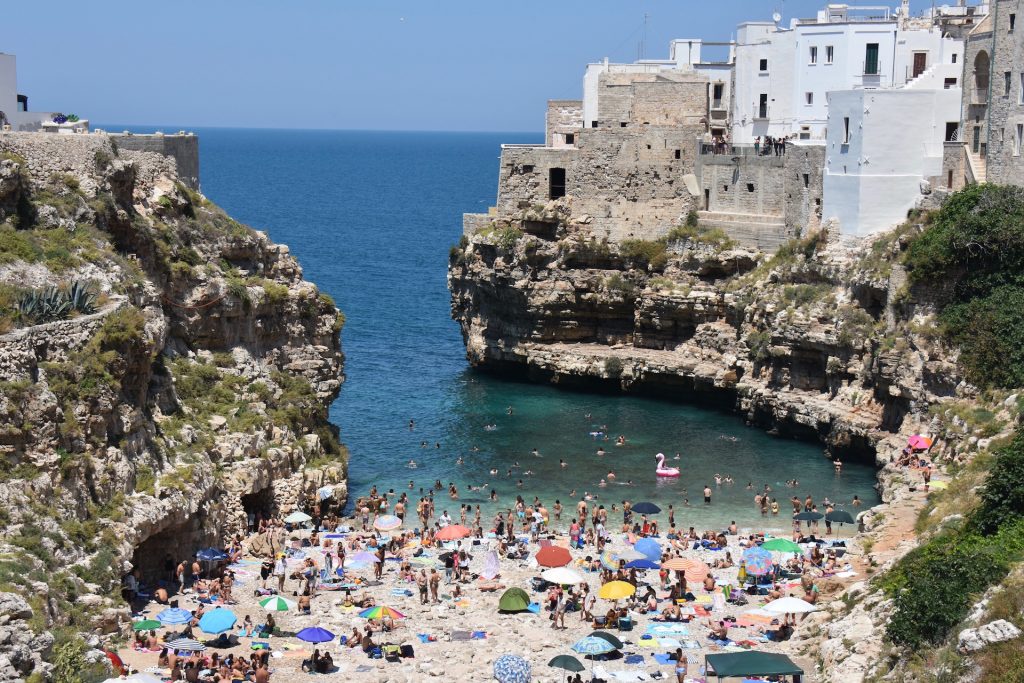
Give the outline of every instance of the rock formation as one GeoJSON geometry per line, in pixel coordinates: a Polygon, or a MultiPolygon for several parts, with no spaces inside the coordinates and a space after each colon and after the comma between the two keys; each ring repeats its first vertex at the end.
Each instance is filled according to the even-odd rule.
{"type": "Polygon", "coordinates": [[[237,222],[179,181],[172,160],[152,153],[120,151],[105,135],[0,134],[0,455],[4,459],[0,485],[0,682],[48,672],[53,651],[82,633],[122,630],[129,614],[116,597],[121,574],[133,565],[150,574],[162,571],[165,552],[179,558],[244,527],[243,498],[267,513],[290,508],[301,494],[331,481],[344,496],[345,454],[327,420],[327,409],[343,382],[339,334],[343,318],[331,300],[308,281],[286,247],[237,222]],[[81,294],[74,308],[47,307],[62,296],[68,297],[81,294]]]}

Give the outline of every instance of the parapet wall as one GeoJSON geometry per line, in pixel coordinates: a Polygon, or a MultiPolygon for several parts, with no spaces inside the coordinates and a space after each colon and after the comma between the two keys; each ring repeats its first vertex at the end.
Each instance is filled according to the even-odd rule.
{"type": "Polygon", "coordinates": [[[163,134],[145,135],[110,133],[109,137],[115,141],[119,149],[156,153],[174,160],[177,167],[178,176],[187,186],[196,191],[200,190],[199,139],[195,134],[179,134],[171,135],[163,134]]]}
{"type": "Polygon", "coordinates": [[[568,145],[565,136],[569,134],[576,134],[583,126],[583,104],[581,100],[549,100],[546,115],[545,135],[546,145],[550,147],[553,146],[568,145]]]}

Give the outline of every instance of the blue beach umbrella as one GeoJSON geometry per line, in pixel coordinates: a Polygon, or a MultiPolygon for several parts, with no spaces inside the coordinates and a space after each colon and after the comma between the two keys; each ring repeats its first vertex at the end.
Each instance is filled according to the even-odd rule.
{"type": "Polygon", "coordinates": [[[168,608],[159,613],[156,617],[164,626],[173,625],[180,625],[189,623],[193,617],[192,613],[187,610],[179,608],[168,608]]]}
{"type": "Polygon", "coordinates": [[[657,514],[661,512],[661,508],[655,504],[650,502],[641,502],[634,505],[632,509],[635,513],[642,514],[657,514]]]}
{"type": "Polygon", "coordinates": [[[576,652],[585,656],[594,656],[608,653],[614,651],[615,647],[606,639],[595,636],[587,636],[573,645],[571,649],[576,652]]]}
{"type": "Polygon", "coordinates": [[[648,569],[657,569],[661,566],[659,563],[645,557],[645,558],[630,561],[625,564],[625,568],[648,569]]]}
{"type": "Polygon", "coordinates": [[[634,544],[634,549],[653,561],[659,561],[662,554],[662,549],[658,542],[651,538],[642,538],[634,544]]]}
{"type": "Polygon", "coordinates": [[[771,572],[773,567],[773,559],[770,552],[758,546],[753,546],[744,551],[742,561],[746,568],[748,574],[756,576],[762,576],[771,572]]]}
{"type": "Polygon", "coordinates": [[[296,635],[297,638],[306,642],[315,643],[329,642],[335,639],[335,635],[325,629],[318,627],[308,627],[299,631],[296,635]]]}
{"type": "Polygon", "coordinates": [[[228,556],[220,550],[212,547],[208,547],[197,552],[196,556],[199,560],[212,562],[215,561],[219,561],[228,559],[228,556]]]}
{"type": "Polygon", "coordinates": [[[501,683],[530,683],[531,677],[531,668],[529,662],[523,658],[516,655],[507,654],[500,657],[494,662],[493,669],[494,678],[501,683]]]}
{"type": "Polygon", "coordinates": [[[204,614],[200,619],[199,624],[199,628],[206,633],[213,634],[218,634],[226,632],[233,628],[237,621],[237,616],[229,609],[218,608],[204,614]]]}

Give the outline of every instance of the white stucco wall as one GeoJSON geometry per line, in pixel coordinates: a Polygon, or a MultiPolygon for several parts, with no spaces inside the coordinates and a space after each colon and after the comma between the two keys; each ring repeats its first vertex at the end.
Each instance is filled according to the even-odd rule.
{"type": "Polygon", "coordinates": [[[958,88],[936,90],[908,89],[836,91],[828,94],[829,116],[823,191],[823,219],[839,219],[841,234],[862,236],[890,228],[900,223],[919,198],[921,181],[942,173],[942,154],[946,123],[958,121],[960,92],[958,88]],[[850,143],[844,144],[844,120],[849,117],[850,143]]]}
{"type": "Polygon", "coordinates": [[[0,111],[2,111],[7,115],[8,119],[12,119],[17,110],[16,57],[12,55],[0,53],[0,111]]]}

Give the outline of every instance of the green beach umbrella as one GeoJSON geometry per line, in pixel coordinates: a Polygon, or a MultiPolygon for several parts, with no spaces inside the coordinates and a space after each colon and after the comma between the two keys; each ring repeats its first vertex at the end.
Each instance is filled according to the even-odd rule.
{"type": "Polygon", "coordinates": [[[283,612],[296,607],[296,603],[279,596],[270,596],[259,601],[260,606],[264,608],[267,611],[276,611],[283,612]]]}
{"type": "Polygon", "coordinates": [[[505,591],[499,599],[499,610],[509,612],[520,612],[528,610],[530,599],[527,593],[521,588],[513,587],[505,591]]]}
{"type": "Polygon", "coordinates": [[[800,553],[802,550],[799,545],[789,539],[781,538],[773,538],[762,543],[761,548],[770,551],[788,553],[800,553]]]}
{"type": "Polygon", "coordinates": [[[152,619],[148,619],[133,623],[133,631],[137,632],[142,631],[154,630],[164,626],[160,621],[152,619]]]}

